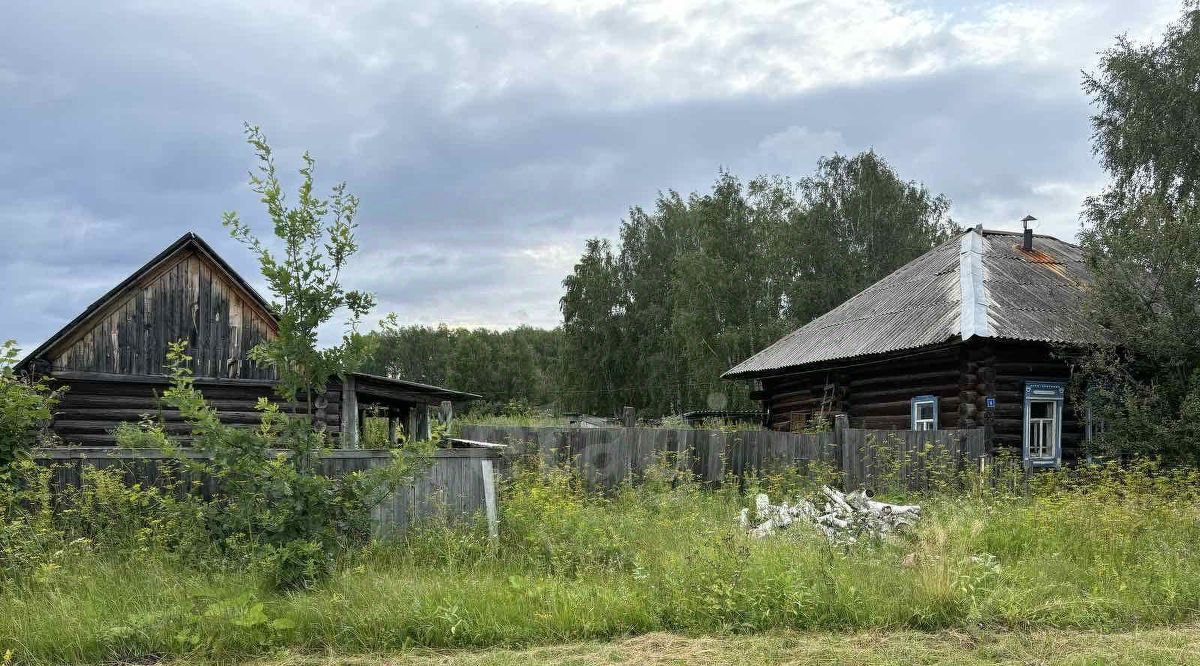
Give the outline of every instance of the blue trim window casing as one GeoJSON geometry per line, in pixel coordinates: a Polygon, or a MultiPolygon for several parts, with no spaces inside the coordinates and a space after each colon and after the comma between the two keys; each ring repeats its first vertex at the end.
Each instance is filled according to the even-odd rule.
{"type": "Polygon", "coordinates": [[[939,413],[938,396],[922,395],[911,399],[910,408],[911,430],[937,430],[939,423],[939,413]]]}
{"type": "Polygon", "coordinates": [[[1061,447],[1065,383],[1056,382],[1026,381],[1024,387],[1023,430],[1022,445],[1024,462],[1028,465],[1036,467],[1056,467],[1061,464],[1062,452],[1061,447]]]}

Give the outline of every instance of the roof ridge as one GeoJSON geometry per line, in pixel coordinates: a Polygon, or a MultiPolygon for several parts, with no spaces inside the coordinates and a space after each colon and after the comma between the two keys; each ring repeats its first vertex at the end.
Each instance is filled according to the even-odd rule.
{"type": "MultiPolygon", "coordinates": [[[[1024,231],[1000,229],[995,229],[983,228],[982,232],[985,236],[988,235],[1022,236],[1024,231]]],[[[1033,233],[1034,237],[1047,238],[1061,242],[1066,242],[1050,234],[1045,234],[1033,233]]]]}
{"type": "Polygon", "coordinates": [[[964,235],[960,240],[959,259],[959,297],[960,313],[957,333],[965,340],[975,337],[990,337],[987,289],[985,279],[985,268],[982,258],[984,250],[982,241],[984,233],[981,228],[964,235]]]}

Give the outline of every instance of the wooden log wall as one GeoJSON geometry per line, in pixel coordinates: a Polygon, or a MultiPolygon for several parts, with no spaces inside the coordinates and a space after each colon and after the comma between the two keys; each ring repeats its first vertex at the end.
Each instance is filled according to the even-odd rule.
{"type": "MultiPolygon", "coordinates": [[[[1020,456],[1023,438],[1024,383],[1031,380],[1070,383],[1073,368],[1048,345],[988,339],[977,340],[927,351],[899,353],[881,362],[864,363],[861,359],[850,359],[840,366],[761,379],[762,389],[755,393],[769,412],[769,427],[776,430],[792,430],[818,412],[847,414],[852,428],[902,431],[911,427],[911,398],[921,395],[934,395],[939,397],[939,429],[990,428],[992,435],[991,446],[1007,449],[1020,456]],[[996,408],[989,409],[985,403],[989,396],[996,398],[996,408]]],[[[1065,403],[1062,441],[1064,462],[1074,461],[1080,454],[1084,436],[1084,415],[1075,410],[1068,395],[1065,403]]]]}
{"type": "MultiPolygon", "coordinates": [[[[1023,440],[1024,384],[1028,380],[1070,383],[1073,374],[1071,364],[1057,357],[1047,346],[1012,342],[1008,343],[993,343],[992,380],[992,391],[997,403],[990,416],[990,424],[993,431],[993,446],[1009,449],[1020,455],[1023,440]]],[[[1073,462],[1081,455],[1085,434],[1085,416],[1074,406],[1069,391],[1065,397],[1062,434],[1063,462],[1073,462]]]]}
{"type": "Polygon", "coordinates": [[[194,370],[197,377],[271,379],[274,375],[270,368],[260,368],[246,357],[252,348],[275,335],[274,326],[266,312],[213,262],[193,252],[186,252],[174,261],[144,276],[117,301],[91,316],[82,329],[49,351],[47,358],[53,371],[96,372],[135,375],[163,375],[168,343],[187,339],[189,353],[194,359],[194,370]]]}
{"type": "Polygon", "coordinates": [[[816,372],[762,380],[762,390],[764,409],[768,414],[768,425],[772,430],[789,431],[802,431],[816,415],[839,413],[842,404],[838,394],[837,375],[831,372],[816,372]]]}
{"type": "MultiPolygon", "coordinates": [[[[88,446],[112,445],[116,442],[112,432],[121,422],[137,422],[145,414],[165,421],[167,432],[183,435],[189,430],[176,410],[162,409],[160,397],[169,384],[166,378],[113,375],[94,373],[58,372],[53,375],[54,384],[68,387],[55,413],[51,428],[65,443],[88,446]]],[[[236,426],[255,427],[261,422],[261,415],[254,408],[260,396],[279,402],[271,381],[197,378],[195,383],[219,414],[223,423],[236,426]]],[[[330,386],[323,415],[327,431],[335,435],[340,432],[341,383],[335,380],[330,386]]],[[[284,412],[291,408],[283,404],[284,412]]]]}
{"type": "MultiPolygon", "coordinates": [[[[430,518],[461,520],[485,513],[490,502],[494,507],[496,500],[494,492],[489,499],[488,487],[495,488],[494,479],[486,479],[499,469],[500,453],[487,449],[441,449],[418,461],[418,471],[410,483],[398,489],[373,510],[372,517],[378,535],[400,533],[430,518]]],[[[140,483],[146,486],[164,487],[168,479],[179,479],[180,462],[172,456],[155,449],[117,449],[104,448],[55,448],[34,450],[33,457],[36,463],[52,467],[52,492],[59,492],[68,486],[81,487],[86,469],[116,469],[123,473],[126,483],[140,483]]],[[[393,461],[391,450],[336,450],[321,458],[321,473],[332,477],[389,464],[393,461]]],[[[211,494],[213,487],[211,480],[201,480],[201,492],[211,494]]],[[[186,451],[182,454],[194,458],[203,458],[200,453],[186,451]]]]}
{"type": "Polygon", "coordinates": [[[992,422],[987,406],[987,397],[995,394],[995,373],[994,369],[995,353],[994,345],[990,342],[966,344],[961,347],[962,371],[959,382],[960,388],[958,407],[960,427],[971,428],[988,426],[992,422]]]}
{"type": "Polygon", "coordinates": [[[886,362],[868,363],[849,361],[842,367],[762,379],[761,396],[769,415],[769,427],[778,430],[789,430],[823,410],[826,415],[847,413],[852,427],[871,429],[906,429],[911,427],[911,398],[920,395],[939,396],[939,428],[959,428],[960,382],[962,360],[957,346],[938,350],[901,354],[886,362]]]}

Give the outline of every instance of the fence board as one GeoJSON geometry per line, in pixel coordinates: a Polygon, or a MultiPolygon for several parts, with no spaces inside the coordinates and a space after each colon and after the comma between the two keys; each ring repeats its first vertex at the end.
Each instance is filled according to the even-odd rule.
{"type": "MultiPolygon", "coordinates": [[[[402,533],[412,525],[434,517],[453,521],[484,513],[487,505],[483,461],[490,462],[493,470],[501,460],[499,452],[486,449],[441,449],[418,461],[418,472],[412,481],[398,489],[372,510],[372,517],[378,534],[402,533]]],[[[211,496],[215,490],[214,479],[196,477],[195,473],[184,470],[172,455],[153,449],[121,449],[106,447],[66,447],[34,450],[34,462],[52,467],[51,483],[56,496],[63,488],[82,486],[85,468],[122,469],[127,483],[140,483],[144,486],[164,487],[171,475],[182,482],[177,489],[182,495],[195,482],[199,483],[201,495],[211,496]]],[[[390,450],[334,450],[320,459],[320,472],[325,475],[336,476],[390,464],[393,457],[390,450]]],[[[182,456],[201,460],[204,454],[194,451],[183,451],[182,456]]]]}
{"type": "Polygon", "coordinates": [[[846,488],[873,487],[887,479],[911,488],[928,487],[933,480],[971,468],[987,450],[985,430],[894,431],[845,428],[838,432],[804,433],[769,431],[735,431],[647,428],[536,428],[480,425],[464,425],[461,434],[467,439],[510,444],[512,455],[536,453],[549,463],[570,463],[590,486],[609,488],[642,478],[657,456],[670,459],[678,471],[688,473],[711,487],[721,484],[727,474],[739,479],[794,467],[811,474],[816,462],[841,470],[846,488]]]}
{"type": "Polygon", "coordinates": [[[973,469],[980,457],[986,455],[986,436],[984,430],[895,431],[850,429],[845,432],[845,450],[843,454],[843,471],[847,487],[873,487],[884,478],[895,479],[908,488],[923,488],[945,480],[968,469],[973,469]]]}

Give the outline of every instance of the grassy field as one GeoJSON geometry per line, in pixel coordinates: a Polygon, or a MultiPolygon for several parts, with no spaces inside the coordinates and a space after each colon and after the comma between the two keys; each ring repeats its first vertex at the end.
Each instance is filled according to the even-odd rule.
{"type": "Polygon", "coordinates": [[[919,664],[1030,666],[1035,665],[1096,666],[1200,664],[1200,626],[1186,625],[1173,628],[1111,633],[1059,630],[1032,632],[1010,632],[971,630],[950,630],[928,633],[901,630],[842,633],[820,632],[772,632],[751,636],[691,637],[660,632],[608,642],[591,642],[518,650],[509,649],[438,651],[419,649],[391,655],[312,655],[286,656],[255,662],[256,666],[525,666],[558,665],[595,666],[621,664],[654,666],[708,664],[755,666],[762,664],[853,664],[859,666],[907,666],[919,664]]]}
{"type": "MultiPolygon", "coordinates": [[[[610,497],[586,494],[563,473],[526,472],[504,489],[501,538],[491,543],[480,526],[433,526],[402,541],[377,545],[347,557],[332,578],[304,591],[270,592],[251,573],[215,562],[198,564],[152,546],[113,552],[84,542],[45,556],[46,563],[26,576],[6,581],[0,593],[0,653],[11,649],[15,663],[85,663],[162,658],[227,663],[282,654],[405,654],[404,660],[485,663],[628,660],[660,643],[737,658],[757,654],[804,661],[809,651],[835,662],[875,648],[875,663],[907,660],[906,652],[948,650],[963,664],[989,659],[993,648],[1005,659],[1056,662],[1053,651],[1081,636],[1094,652],[1071,652],[1082,663],[1109,663],[1104,653],[1142,663],[1153,656],[1171,662],[1174,646],[1194,644],[1200,599],[1200,513],[1192,475],[1157,476],[1114,472],[1081,484],[1042,483],[1032,497],[961,493],[921,497],[927,512],[916,530],[894,539],[835,548],[809,529],[794,529],[774,539],[752,540],[735,527],[734,516],[750,499],[734,490],[711,492],[664,475],[610,497]],[[411,652],[415,649],[503,649],[476,654],[411,652]],[[1143,640],[1144,633],[1102,635],[1150,628],[1163,638],[1143,640]]],[[[775,497],[795,480],[768,480],[775,497]]]]}

